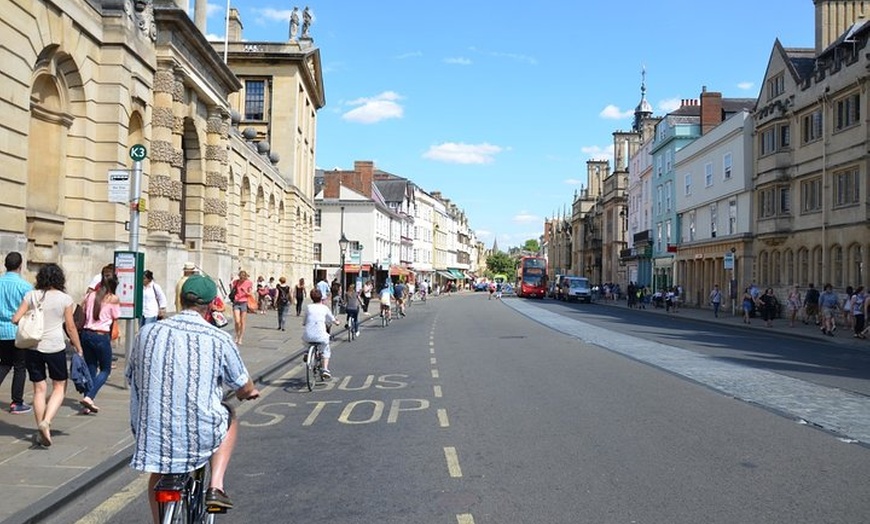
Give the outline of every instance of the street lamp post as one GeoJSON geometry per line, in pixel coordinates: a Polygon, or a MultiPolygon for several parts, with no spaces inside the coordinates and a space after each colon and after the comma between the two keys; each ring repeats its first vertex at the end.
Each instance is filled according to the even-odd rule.
{"type": "Polygon", "coordinates": [[[341,287],[343,293],[346,287],[345,262],[345,257],[349,242],[342,230],[341,237],[339,240],[340,255],[341,273],[341,287]]]}

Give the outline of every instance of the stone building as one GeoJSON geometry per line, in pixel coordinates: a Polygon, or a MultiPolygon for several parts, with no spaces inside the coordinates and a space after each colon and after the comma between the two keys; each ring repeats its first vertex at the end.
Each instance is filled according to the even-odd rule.
{"type": "Polygon", "coordinates": [[[870,66],[870,22],[861,15],[868,2],[835,0],[815,0],[815,47],[803,49],[786,48],[778,40],[774,42],[754,116],[755,133],[754,178],[756,233],[754,250],[756,257],[754,280],[761,286],[774,288],[782,297],[787,286],[830,283],[839,291],[846,286],[866,285],[870,260],[870,209],[868,205],[868,176],[869,160],[868,96],[870,92],[867,71],[870,66]]]}
{"type": "Polygon", "coordinates": [[[6,51],[0,83],[5,102],[0,111],[0,160],[5,169],[0,194],[0,251],[20,250],[25,256],[27,273],[32,275],[43,263],[56,262],[66,269],[70,293],[79,294],[99,268],[112,260],[114,251],[128,249],[130,206],[108,202],[107,172],[132,168],[129,147],[141,143],[149,151],[143,167],[139,238],[147,266],[162,285],[173,287],[185,262],[194,262],[208,274],[227,280],[240,266],[252,273],[309,276],[311,264],[315,113],[324,103],[318,53],[308,41],[280,50],[293,64],[284,71],[296,80],[288,83],[298,94],[292,102],[306,107],[287,116],[269,113],[274,123],[268,136],[249,136],[237,128],[242,119],[234,117],[234,94],[244,88],[232,66],[245,58],[236,54],[229,66],[205,37],[205,2],[196,2],[195,25],[182,4],[166,0],[86,0],[78,3],[37,1],[0,10],[0,43],[6,51]],[[263,142],[290,143],[302,139],[306,146],[282,153],[283,162],[263,142]],[[290,130],[291,122],[301,126],[301,131],[290,130]]]}

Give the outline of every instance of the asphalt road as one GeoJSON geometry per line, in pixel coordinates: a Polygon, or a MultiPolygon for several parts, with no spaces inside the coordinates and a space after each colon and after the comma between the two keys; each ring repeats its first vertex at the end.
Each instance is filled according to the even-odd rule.
{"type": "MultiPolygon", "coordinates": [[[[219,522],[442,523],[864,523],[870,513],[870,450],[766,409],[720,393],[711,387],[556,331],[483,294],[470,294],[417,303],[407,316],[384,329],[368,324],[357,342],[335,346],[332,381],[308,393],[296,368],[266,384],[263,398],[241,408],[242,432],[226,486],[238,506],[219,522]]],[[[740,337],[726,328],[693,328],[694,334],[663,322],[645,326],[639,318],[601,310],[593,320],[586,311],[582,322],[624,334],[641,343],[653,338],[666,346],[710,353],[751,367],[772,359],[752,356],[759,348],[727,350],[722,340],[735,341],[740,337]]],[[[131,492],[126,508],[81,522],[144,522],[147,506],[136,476],[126,471],[79,502],[79,512],[117,493],[131,492]]],[[[777,370],[822,383],[841,380],[866,388],[860,376],[838,376],[810,365],[777,370]]],[[[557,312],[564,321],[575,322],[578,310],[545,303],[546,312],[557,312]]],[[[769,353],[795,341],[775,338],[758,342],[769,353]]],[[[74,522],[72,508],[56,522],[74,522]]]]}

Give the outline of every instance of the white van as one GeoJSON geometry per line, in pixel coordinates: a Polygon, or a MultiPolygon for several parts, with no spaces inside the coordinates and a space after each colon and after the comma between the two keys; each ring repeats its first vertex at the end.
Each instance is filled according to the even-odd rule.
{"type": "Polygon", "coordinates": [[[592,299],[592,291],[588,279],[584,277],[567,276],[563,278],[563,295],[567,301],[580,301],[588,303],[591,303],[592,299]]]}

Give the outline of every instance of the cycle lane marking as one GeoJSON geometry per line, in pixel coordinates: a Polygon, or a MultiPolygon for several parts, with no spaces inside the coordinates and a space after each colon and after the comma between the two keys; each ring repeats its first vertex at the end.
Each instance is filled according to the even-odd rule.
{"type": "Polygon", "coordinates": [[[455,447],[444,447],[444,453],[449,475],[452,478],[460,478],[463,476],[459,461],[458,454],[455,447]]]}

